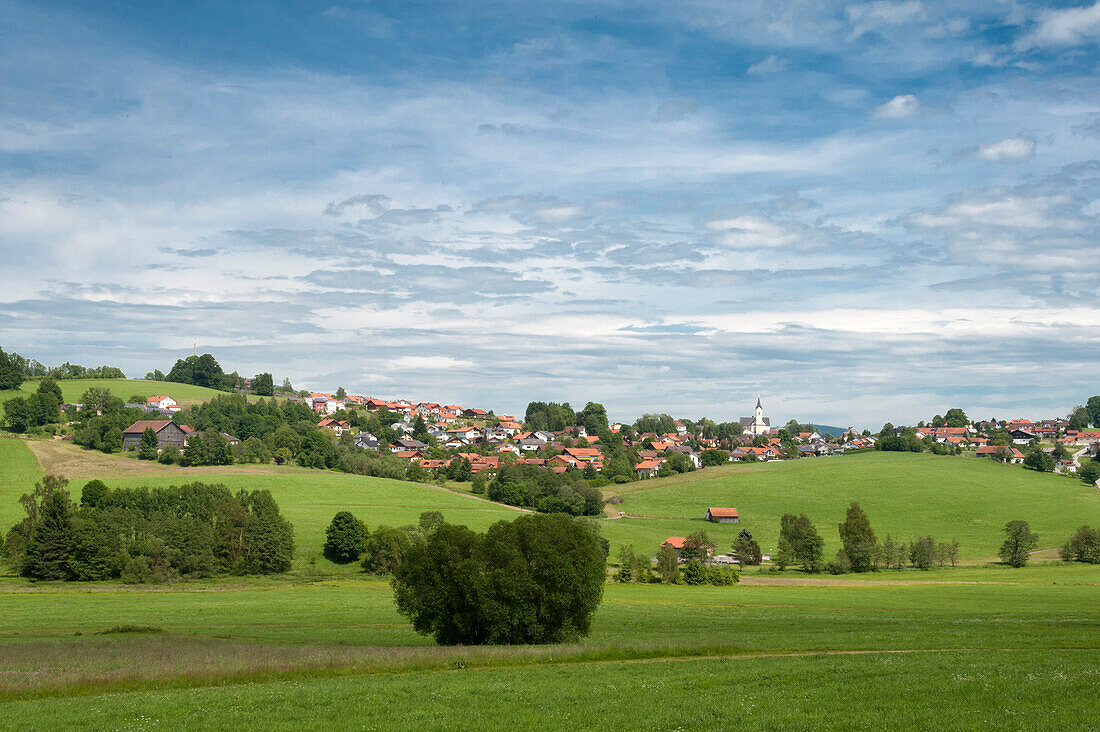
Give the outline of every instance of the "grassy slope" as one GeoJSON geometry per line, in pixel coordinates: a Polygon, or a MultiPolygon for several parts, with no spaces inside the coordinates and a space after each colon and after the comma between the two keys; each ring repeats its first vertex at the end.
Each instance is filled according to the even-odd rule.
{"type": "Polygon", "coordinates": [[[766,552],[774,551],[781,514],[806,512],[824,538],[827,558],[840,547],[836,528],[851,500],[858,500],[867,512],[880,539],[888,533],[908,540],[924,533],[941,540],[958,538],[964,558],[993,557],[1003,538],[1001,530],[1008,520],[1026,519],[1040,536],[1040,546],[1058,546],[1082,523],[1100,524],[1100,492],[1076,480],[979,459],[893,453],[870,453],[858,455],[739,466],[702,471],[677,478],[629,484],[618,509],[628,514],[655,518],[607,520],[604,532],[615,543],[633,543],[636,549],[655,553],[658,544],[669,535],[685,535],[705,528],[725,551],[742,527],[751,530],[766,552]],[[743,520],[737,525],[713,525],[700,518],[709,506],[737,508],[743,520]]]}
{"type": "MultiPolygon", "coordinates": [[[[184,384],[128,379],[77,379],[58,381],[65,402],[78,402],[85,391],[92,387],[107,388],[117,397],[126,400],[133,395],[140,395],[147,398],[156,395],[166,395],[185,405],[208,400],[220,394],[226,393],[202,387],[184,384]]],[[[38,380],[24,381],[19,391],[0,391],[0,404],[16,396],[26,397],[34,393],[38,386],[38,380]]]]}
{"type": "MultiPolygon", "coordinates": [[[[104,479],[109,487],[165,486],[194,481],[225,484],[232,489],[270,489],[284,515],[295,525],[295,537],[299,558],[319,554],[324,538],[324,530],[336,512],[349,509],[373,529],[379,524],[400,525],[415,523],[423,510],[441,510],[448,521],[483,529],[495,521],[515,517],[513,509],[422,484],[323,471],[292,468],[234,466],[220,472],[215,467],[193,471],[150,464],[136,463],[129,458],[103,455],[104,460],[118,462],[125,467],[140,466],[150,473],[144,476],[104,479]]],[[[38,465],[26,444],[17,439],[0,439],[0,526],[5,530],[23,516],[17,497],[31,489],[39,474],[38,465]]],[[[77,500],[84,482],[103,473],[69,475],[71,492],[77,500]]],[[[49,447],[82,454],[81,448],[66,444],[49,447]]]]}

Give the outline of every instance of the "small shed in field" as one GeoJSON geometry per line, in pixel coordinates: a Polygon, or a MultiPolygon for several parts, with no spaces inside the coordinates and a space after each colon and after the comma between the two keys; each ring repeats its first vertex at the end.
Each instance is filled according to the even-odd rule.
{"type": "Polygon", "coordinates": [[[708,508],[704,517],[706,520],[718,523],[739,523],[739,516],[738,511],[734,508],[708,508]]]}

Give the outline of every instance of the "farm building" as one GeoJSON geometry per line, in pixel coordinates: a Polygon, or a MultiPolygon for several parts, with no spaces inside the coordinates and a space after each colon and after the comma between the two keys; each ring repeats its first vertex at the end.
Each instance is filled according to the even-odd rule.
{"type": "Polygon", "coordinates": [[[739,516],[738,511],[734,508],[708,508],[704,517],[706,520],[718,523],[739,523],[739,516]]]}
{"type": "Polygon", "coordinates": [[[171,444],[175,445],[181,449],[185,446],[187,439],[191,432],[191,428],[179,425],[170,421],[142,420],[134,423],[123,432],[123,451],[137,449],[140,445],[143,434],[146,428],[151,428],[157,436],[159,449],[171,444]]]}

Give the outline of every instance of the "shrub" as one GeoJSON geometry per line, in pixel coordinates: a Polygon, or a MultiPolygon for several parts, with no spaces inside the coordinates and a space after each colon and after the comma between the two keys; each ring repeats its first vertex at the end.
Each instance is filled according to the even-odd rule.
{"type": "Polygon", "coordinates": [[[718,586],[731,586],[740,582],[740,573],[732,567],[710,566],[706,571],[707,584],[718,586]]]}
{"type": "Polygon", "coordinates": [[[441,644],[558,643],[588,634],[592,615],[600,602],[605,575],[603,552],[590,530],[565,516],[531,514],[509,522],[497,522],[484,534],[446,524],[409,546],[407,556],[398,565],[393,581],[397,609],[411,619],[416,631],[431,635],[441,644]]]}
{"type": "Polygon", "coordinates": [[[706,583],[708,578],[706,567],[696,559],[691,559],[685,565],[683,569],[682,575],[684,583],[691,585],[700,585],[706,583]]]}
{"type": "Polygon", "coordinates": [[[1079,528],[1060,550],[1060,556],[1065,561],[1076,561],[1094,564],[1100,564],[1100,532],[1086,525],[1079,528]]]}
{"type": "Polygon", "coordinates": [[[323,546],[323,552],[324,556],[334,562],[341,563],[356,562],[363,553],[369,533],[362,521],[354,517],[350,512],[342,511],[336,514],[326,529],[326,539],[323,546]]]}
{"type": "Polygon", "coordinates": [[[182,454],[178,447],[173,444],[168,444],[162,449],[158,458],[158,461],[163,464],[177,464],[181,461],[182,454]]]}

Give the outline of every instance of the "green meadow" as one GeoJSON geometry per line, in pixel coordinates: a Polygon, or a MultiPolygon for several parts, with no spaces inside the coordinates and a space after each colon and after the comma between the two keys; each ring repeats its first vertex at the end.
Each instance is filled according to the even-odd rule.
{"type": "MultiPolygon", "coordinates": [[[[337,510],[351,510],[370,525],[414,523],[423,510],[441,510],[449,521],[482,528],[516,511],[434,486],[274,466],[195,469],[167,468],[54,443],[47,459],[79,467],[69,476],[75,496],[84,480],[103,474],[109,486],[164,485],[195,480],[271,490],[295,528],[299,560],[287,576],[208,579],[158,586],[29,582],[9,574],[0,576],[0,716],[7,727],[277,729],[310,727],[467,729],[476,726],[518,729],[752,728],[1085,729],[1096,726],[1095,700],[1100,688],[1100,567],[1040,562],[1019,571],[990,562],[1004,520],[1026,517],[1052,547],[1083,522],[1100,523],[1096,492],[1078,482],[971,459],[876,454],[728,468],[627,485],[619,510],[641,517],[603,520],[604,535],[642,547],[704,527],[724,543],[746,526],[769,546],[783,511],[806,512],[815,520],[831,552],[847,501],[861,500],[880,534],[958,536],[969,559],[965,567],[834,577],[750,569],[733,588],[607,584],[589,636],[571,644],[539,647],[439,648],[397,613],[389,583],[318,559],[324,528],[337,510]],[[745,517],[741,525],[718,526],[699,519],[709,505],[733,505],[745,517]]],[[[18,498],[43,472],[26,441],[0,438],[0,526],[19,518],[18,498]]]]}
{"type": "Polygon", "coordinates": [[[683,536],[704,529],[718,542],[720,551],[727,551],[741,528],[750,529],[766,554],[775,551],[781,515],[807,513],[825,540],[825,558],[831,558],[840,547],[837,529],[851,500],[861,502],[880,540],[887,534],[907,540],[926,534],[940,540],[959,539],[964,560],[994,558],[1003,538],[1002,527],[1010,520],[1025,519],[1040,536],[1040,547],[1058,547],[1082,524],[1100,525],[1100,492],[1075,478],[1036,472],[983,459],[881,452],[770,463],[733,465],[660,480],[650,480],[605,488],[605,494],[622,496],[624,503],[611,507],[631,517],[606,521],[604,533],[615,544],[632,543],[636,550],[655,553],[660,542],[671,535],[683,536]],[[734,507],[742,517],[739,524],[718,525],[702,520],[707,507],[734,507]]]}
{"type": "MultiPolygon", "coordinates": [[[[65,402],[78,402],[87,389],[94,387],[109,389],[113,395],[125,400],[132,396],[139,395],[145,398],[156,395],[166,395],[185,405],[210,399],[224,392],[193,385],[133,379],[65,379],[57,381],[65,402]]],[[[39,379],[33,379],[24,382],[19,390],[10,391],[6,390],[0,391],[0,405],[11,398],[32,395],[38,387],[39,379]]]]}

